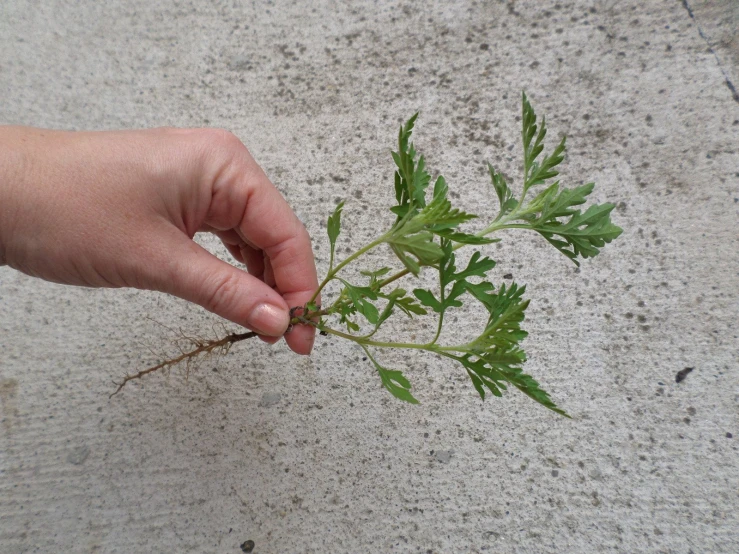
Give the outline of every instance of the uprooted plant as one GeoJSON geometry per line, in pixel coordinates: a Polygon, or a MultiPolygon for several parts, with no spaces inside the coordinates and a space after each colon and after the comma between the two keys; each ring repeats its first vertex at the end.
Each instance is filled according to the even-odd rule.
{"type": "MultiPolygon", "coordinates": [[[[330,334],[357,343],[378,372],[383,386],[401,401],[418,403],[411,393],[411,384],[401,371],[384,367],[371,351],[380,348],[424,350],[459,363],[465,369],[478,393],[484,399],[487,391],[498,397],[510,384],[556,413],[566,415],[522,368],[527,356],[519,344],[528,335],[521,327],[529,301],[523,297],[526,288],[515,283],[495,287],[486,277],[497,263],[475,248],[465,266],[457,267],[455,253],[462,248],[480,247],[501,240],[492,236],[505,229],[522,229],[534,231],[579,266],[578,258],[596,257],[600,248],[620,235],[622,230],[609,220],[614,204],[591,205],[583,212],[576,207],[583,205],[594,188],[592,183],[564,189],[559,181],[551,182],[558,174],[557,167],[564,159],[565,137],[548,156],[543,154],[546,125],[543,118],[540,124],[527,98],[523,93],[522,104],[523,177],[520,194],[516,195],[503,176],[488,164],[491,181],[499,202],[498,215],[477,233],[467,233],[458,227],[478,217],[453,207],[448,197],[448,185],[441,175],[432,185],[423,156],[418,157],[414,146],[410,141],[417,114],[400,128],[397,151],[391,153],[397,167],[394,177],[396,204],[390,208],[396,219],[390,229],[340,262],[335,261],[336,242],[340,234],[343,203],[338,204],[327,225],[330,248],[329,270],[309,303],[292,309],[292,325],[313,325],[324,335],[330,334]],[[429,342],[389,342],[374,339],[376,333],[389,318],[400,312],[409,317],[428,315],[429,310],[437,315],[436,333],[429,342]],[[479,335],[451,344],[440,343],[445,316],[450,309],[462,307],[465,299],[480,302],[489,315],[479,335]],[[395,272],[389,267],[360,272],[368,281],[363,284],[350,283],[340,275],[345,268],[371,250],[383,244],[388,245],[403,267],[395,272]],[[410,293],[395,283],[409,274],[417,278],[426,269],[439,275],[435,290],[416,288],[410,293]],[[317,305],[318,294],[333,280],[341,285],[340,294],[329,304],[317,305]]],[[[193,340],[193,350],[122,379],[113,395],[129,381],[215,351],[227,351],[234,343],[253,337],[256,333],[242,333],[211,340],[193,340]]]]}

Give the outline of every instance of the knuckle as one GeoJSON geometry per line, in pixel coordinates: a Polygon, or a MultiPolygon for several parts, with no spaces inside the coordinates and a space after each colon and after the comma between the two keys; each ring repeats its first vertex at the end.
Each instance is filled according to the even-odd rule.
{"type": "Polygon", "coordinates": [[[295,230],[273,247],[270,250],[269,256],[276,262],[284,265],[289,263],[300,255],[300,251],[299,247],[300,239],[299,241],[300,231],[296,228],[295,230]]]}
{"type": "Polygon", "coordinates": [[[204,147],[209,150],[215,150],[233,153],[246,151],[246,148],[240,139],[233,133],[224,129],[218,128],[203,128],[197,130],[198,136],[204,147]]]}
{"type": "Polygon", "coordinates": [[[205,299],[205,304],[209,310],[217,313],[221,311],[221,308],[225,308],[234,305],[239,293],[239,280],[232,273],[215,277],[207,289],[209,291],[205,299]]]}

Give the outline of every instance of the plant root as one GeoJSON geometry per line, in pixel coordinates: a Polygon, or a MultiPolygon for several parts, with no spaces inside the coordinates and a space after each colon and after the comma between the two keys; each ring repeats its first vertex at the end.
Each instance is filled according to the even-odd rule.
{"type": "Polygon", "coordinates": [[[196,338],[184,337],[196,347],[193,350],[184,352],[178,357],[167,360],[156,365],[140,371],[132,375],[126,375],[121,382],[113,382],[117,387],[115,391],[108,397],[111,398],[115,395],[130,381],[141,378],[146,375],[160,370],[172,367],[182,362],[190,362],[202,354],[207,354],[216,351],[222,354],[226,354],[234,343],[258,336],[256,332],[248,332],[237,334],[233,333],[219,339],[211,340],[196,338]]]}
{"type": "MultiPolygon", "coordinates": [[[[130,381],[142,378],[144,376],[162,369],[168,369],[185,361],[187,368],[187,375],[189,375],[189,368],[192,361],[202,354],[209,354],[215,352],[226,354],[234,343],[258,336],[257,332],[237,333],[228,334],[222,338],[212,340],[199,337],[193,337],[186,335],[181,329],[176,333],[180,336],[175,340],[175,344],[182,354],[175,358],[169,359],[156,365],[140,371],[132,375],[127,375],[119,382],[114,382],[117,388],[108,398],[112,398],[130,381]],[[196,347],[188,352],[182,347],[182,341],[196,347]]],[[[290,332],[294,325],[310,325],[314,327],[319,326],[315,318],[328,314],[319,307],[313,312],[309,311],[306,306],[297,306],[290,309],[290,324],[286,332],[290,332]]],[[[175,330],[161,323],[154,321],[174,334],[175,330]]]]}

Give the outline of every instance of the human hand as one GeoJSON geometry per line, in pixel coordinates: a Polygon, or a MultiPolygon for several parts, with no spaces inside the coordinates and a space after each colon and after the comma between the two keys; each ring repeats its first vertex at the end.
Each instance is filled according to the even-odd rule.
{"type": "MultiPolygon", "coordinates": [[[[25,273],[59,283],[96,287],[132,287],[169,293],[198,304],[224,318],[258,332],[269,342],[275,342],[288,328],[290,307],[304,305],[319,286],[308,232],[238,138],[226,131],[210,129],[160,129],[112,132],[66,132],[16,127],[0,127],[0,264],[5,263],[25,273]],[[198,231],[209,231],[219,236],[236,260],[245,264],[249,273],[216,258],[191,239],[198,231]]],[[[310,353],[316,330],[301,324],[285,335],[289,347],[298,354],[310,353]]]]}

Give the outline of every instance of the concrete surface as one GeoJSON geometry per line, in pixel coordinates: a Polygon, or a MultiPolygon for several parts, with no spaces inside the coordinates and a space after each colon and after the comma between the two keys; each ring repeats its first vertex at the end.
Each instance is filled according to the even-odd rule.
{"type": "MultiPolygon", "coordinates": [[[[402,405],[385,392],[356,347],[321,338],[310,360],[291,355],[283,345],[249,344],[190,372],[151,376],[109,401],[113,379],[142,367],[169,348],[172,333],[151,320],[209,335],[216,318],[177,299],[131,290],[85,290],[52,285],[0,267],[0,552],[240,552],[240,544],[252,539],[255,553],[382,552],[730,553],[739,551],[739,340],[739,105],[728,85],[737,74],[736,1],[629,0],[441,2],[263,2],[170,0],[83,2],[5,0],[0,6],[0,122],[73,129],[127,128],[162,125],[226,127],[241,136],[313,234],[320,271],[328,265],[324,220],[338,198],[347,199],[343,248],[364,243],[388,221],[392,168],[389,154],[399,121],[421,109],[416,144],[458,192],[460,205],[490,215],[493,196],[482,165],[488,159],[512,176],[519,175],[519,93],[525,88],[540,114],[548,114],[552,138],[567,133],[570,147],[565,182],[597,181],[597,200],[619,203],[613,216],[625,235],[577,272],[565,258],[533,236],[512,234],[490,251],[499,261],[497,280],[511,272],[533,299],[527,323],[528,369],[575,418],[566,421],[516,393],[482,403],[461,370],[426,356],[384,353],[387,364],[404,368],[422,405],[402,405]],[[677,385],[674,375],[687,366],[696,369],[677,385]]],[[[200,241],[225,258],[215,240],[201,236],[200,241]]]]}

